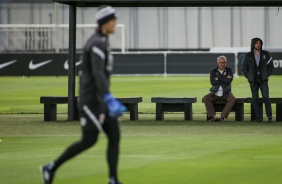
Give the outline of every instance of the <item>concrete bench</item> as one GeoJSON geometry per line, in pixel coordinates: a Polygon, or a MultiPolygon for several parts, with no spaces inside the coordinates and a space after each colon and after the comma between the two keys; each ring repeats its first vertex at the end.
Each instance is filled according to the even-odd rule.
{"type": "MultiPolygon", "coordinates": [[[[244,121],[244,105],[246,98],[236,98],[235,104],[234,105],[232,109],[231,108],[231,112],[235,112],[235,121],[244,121]]],[[[222,100],[218,100],[218,101],[213,102],[213,107],[214,105],[215,112],[222,112],[226,104],[226,101],[222,100]]],[[[208,119],[208,114],[207,116],[207,121],[208,119]]],[[[202,101],[204,104],[203,98],[202,101]]]]}
{"type": "MultiPolygon", "coordinates": [[[[282,121],[282,98],[274,97],[272,98],[270,98],[271,103],[275,103],[276,105],[276,121],[279,122],[277,121],[282,121]]],[[[260,110],[262,116],[261,118],[263,121],[263,98],[259,98],[260,110]]],[[[251,104],[251,120],[252,122],[255,118],[254,110],[251,104]]],[[[246,103],[250,103],[252,102],[252,98],[246,98],[246,103]]]]}
{"type": "MultiPolygon", "coordinates": [[[[40,103],[43,103],[44,105],[44,121],[56,121],[57,119],[57,104],[68,104],[68,97],[66,96],[44,96],[40,97],[40,103]]],[[[79,120],[79,114],[77,109],[76,107],[75,114],[75,120],[79,120]]],[[[75,106],[78,107],[77,105],[78,99],[79,98],[75,97],[75,106]]]]}
{"type": "Polygon", "coordinates": [[[196,97],[186,97],[180,98],[162,97],[152,97],[151,100],[152,103],[156,103],[156,120],[164,120],[164,112],[184,112],[184,119],[187,120],[193,120],[192,111],[192,103],[198,102],[196,97]]]}
{"type": "MultiPolygon", "coordinates": [[[[68,104],[68,97],[66,96],[44,96],[40,97],[40,103],[43,103],[44,105],[44,121],[56,121],[57,119],[57,104],[68,104]]],[[[138,103],[142,102],[142,97],[129,97],[127,98],[116,98],[128,109],[126,110],[130,112],[130,120],[138,120],[138,103]]],[[[75,120],[79,120],[79,113],[78,108],[75,109],[75,120]]],[[[77,107],[78,97],[75,97],[76,107],[77,107]]]]}
{"type": "Polygon", "coordinates": [[[130,114],[130,120],[133,121],[138,120],[138,103],[142,102],[142,97],[128,97],[123,98],[116,98],[127,108],[127,112],[128,110],[130,114]]]}

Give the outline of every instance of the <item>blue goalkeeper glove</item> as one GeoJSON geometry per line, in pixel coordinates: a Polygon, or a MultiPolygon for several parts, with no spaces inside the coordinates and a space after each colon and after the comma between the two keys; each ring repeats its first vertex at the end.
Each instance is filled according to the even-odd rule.
{"type": "Polygon", "coordinates": [[[104,99],[103,99],[106,104],[107,104],[109,115],[113,117],[118,117],[122,115],[124,111],[125,112],[127,110],[125,106],[118,101],[111,93],[107,93],[104,95],[104,99]]]}

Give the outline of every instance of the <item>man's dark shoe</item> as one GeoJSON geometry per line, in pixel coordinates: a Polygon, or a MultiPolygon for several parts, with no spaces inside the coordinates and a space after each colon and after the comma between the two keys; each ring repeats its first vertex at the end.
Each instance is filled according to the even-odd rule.
{"type": "Polygon", "coordinates": [[[210,122],[216,122],[217,120],[217,118],[216,117],[212,117],[209,121],[210,122]]]}
{"type": "Polygon", "coordinates": [[[226,120],[222,117],[220,117],[216,120],[220,122],[224,122],[226,120]]]}
{"type": "Polygon", "coordinates": [[[272,123],[272,117],[269,117],[268,119],[268,123],[272,123]]]}
{"type": "Polygon", "coordinates": [[[257,118],[253,121],[256,122],[261,122],[261,119],[259,118],[257,118]]]}

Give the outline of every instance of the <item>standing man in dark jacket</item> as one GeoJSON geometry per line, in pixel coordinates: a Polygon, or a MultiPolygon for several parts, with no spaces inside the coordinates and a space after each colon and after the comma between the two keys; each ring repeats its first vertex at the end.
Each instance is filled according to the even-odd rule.
{"type": "Polygon", "coordinates": [[[269,94],[268,77],[273,73],[274,67],[272,58],[269,53],[268,51],[262,50],[263,42],[260,38],[253,38],[251,42],[251,52],[247,53],[244,60],[243,67],[243,73],[246,78],[247,78],[250,85],[251,90],[252,94],[252,104],[255,114],[256,118],[255,121],[257,122],[261,122],[262,113],[260,115],[259,96],[258,90],[260,89],[262,96],[264,100],[266,112],[268,117],[268,122],[272,123],[272,112],[271,103],[269,98],[269,94]]]}
{"type": "Polygon", "coordinates": [[[211,90],[210,88],[210,93],[205,96],[204,95],[203,101],[204,101],[208,116],[211,122],[218,121],[223,121],[228,118],[230,112],[234,105],[236,99],[235,98],[231,91],[231,83],[233,80],[233,74],[232,69],[226,66],[227,64],[227,60],[225,56],[218,56],[217,61],[218,67],[215,68],[211,70],[210,75],[210,82],[212,86],[211,90]],[[213,106],[213,102],[217,101],[218,100],[225,100],[226,104],[219,118],[216,117],[216,113],[213,106]]]}
{"type": "Polygon", "coordinates": [[[74,143],[67,148],[64,153],[59,156],[55,161],[45,165],[41,168],[42,171],[44,184],[51,184],[56,170],[64,163],[75,156],[94,145],[96,143],[100,131],[104,131],[108,138],[107,159],[109,170],[109,184],[121,184],[118,180],[117,172],[119,149],[119,145],[120,135],[118,118],[126,109],[119,101],[114,98],[109,89],[110,82],[109,80],[113,65],[113,60],[108,43],[108,35],[114,33],[116,24],[116,10],[110,6],[100,6],[96,14],[96,18],[98,26],[95,34],[93,34],[87,42],[83,51],[83,57],[82,70],[80,71],[79,106],[81,117],[80,121],[82,132],[82,136],[81,140],[74,143]]]}

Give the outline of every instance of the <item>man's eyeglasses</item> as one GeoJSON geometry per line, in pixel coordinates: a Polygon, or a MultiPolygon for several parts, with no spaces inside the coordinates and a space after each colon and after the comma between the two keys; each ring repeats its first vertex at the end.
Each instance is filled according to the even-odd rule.
{"type": "Polygon", "coordinates": [[[218,62],[221,64],[226,64],[228,62],[218,62]]]}

